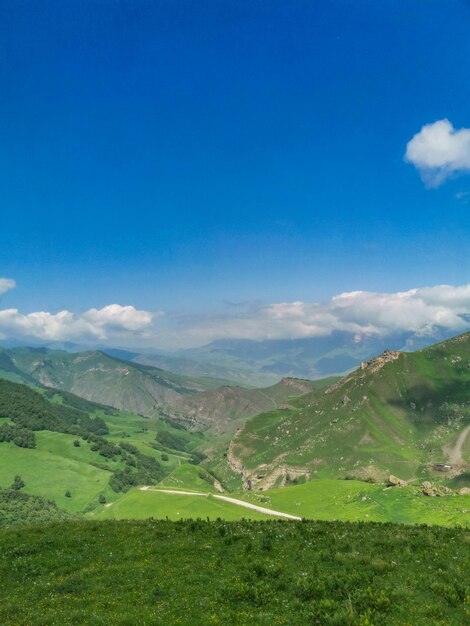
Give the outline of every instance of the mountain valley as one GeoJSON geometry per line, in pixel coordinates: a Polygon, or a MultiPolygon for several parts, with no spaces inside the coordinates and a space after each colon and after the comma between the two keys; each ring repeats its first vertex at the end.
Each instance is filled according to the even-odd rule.
{"type": "MultiPolygon", "coordinates": [[[[111,506],[105,513],[113,515],[115,500],[124,511],[128,495],[137,515],[138,502],[162,501],[163,494],[150,496],[134,489],[144,484],[185,490],[209,493],[229,491],[246,496],[303,485],[314,498],[315,486],[329,480],[331,494],[346,480],[355,494],[368,484],[387,485],[392,477],[407,491],[428,483],[436,486],[434,496],[470,488],[470,334],[466,334],[416,352],[385,351],[343,378],[334,377],[315,381],[287,378],[270,387],[258,389],[228,385],[223,380],[186,377],[96,352],[74,353],[23,347],[0,351],[0,388],[1,426],[6,433],[0,446],[3,462],[0,472],[0,486],[8,486],[17,474],[24,478],[30,495],[49,498],[70,513],[96,512],[100,493],[111,506]],[[35,406],[36,420],[20,419],[21,407],[35,406]],[[54,486],[46,478],[52,471],[65,477],[54,486]],[[82,493],[71,501],[63,495],[72,486],[82,493]],[[127,483],[116,491],[112,488],[115,474],[127,483]],[[78,436],[83,439],[78,447],[72,444],[78,436]]],[[[175,501],[172,497],[163,509],[169,511],[175,501]]]]}

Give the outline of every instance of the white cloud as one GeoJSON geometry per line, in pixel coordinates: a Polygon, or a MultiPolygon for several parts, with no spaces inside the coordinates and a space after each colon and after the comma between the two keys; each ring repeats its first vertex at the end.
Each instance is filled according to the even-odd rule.
{"type": "Polygon", "coordinates": [[[405,160],[413,164],[419,171],[425,183],[432,187],[438,186],[453,174],[458,173],[470,172],[470,128],[455,129],[448,119],[443,119],[426,125],[408,142],[405,156],[405,160]]]}
{"type": "Polygon", "coordinates": [[[15,281],[13,279],[1,278],[0,276],[0,295],[1,295],[14,288],[16,285],[15,281]]]}
{"type": "Polygon", "coordinates": [[[174,348],[196,346],[218,339],[226,338],[263,340],[268,339],[301,338],[327,336],[335,331],[346,331],[352,333],[358,342],[366,334],[385,336],[395,333],[410,332],[419,335],[431,335],[438,329],[458,333],[470,327],[470,284],[461,286],[441,285],[390,293],[380,292],[354,291],[338,294],[326,302],[305,302],[301,301],[274,303],[267,306],[251,306],[234,314],[202,315],[155,313],[113,303],[100,309],[92,308],[80,314],[65,310],[57,313],[42,311],[24,314],[17,309],[0,309],[0,336],[43,341],[75,341],[92,344],[97,342],[118,345],[174,348]]]}
{"type": "Polygon", "coordinates": [[[276,303],[265,307],[259,307],[238,315],[192,316],[167,316],[159,329],[159,340],[170,346],[200,345],[212,340],[225,338],[272,339],[317,337],[326,336],[335,331],[345,331],[353,333],[357,342],[363,335],[372,334],[384,336],[402,332],[410,332],[420,335],[433,334],[438,328],[457,333],[470,327],[470,284],[462,286],[443,285],[390,293],[355,291],[340,294],[323,303],[295,302],[276,303]]]}
{"type": "Polygon", "coordinates": [[[0,310],[0,333],[10,336],[52,341],[73,340],[105,340],[114,336],[132,336],[143,333],[152,327],[153,320],[158,314],[138,310],[131,306],[121,306],[117,304],[113,304],[100,309],[91,309],[81,314],[77,314],[66,310],[57,313],[43,312],[35,312],[24,314],[17,309],[0,310]]]}
{"type": "Polygon", "coordinates": [[[99,310],[93,308],[83,314],[82,318],[96,328],[114,328],[118,330],[136,331],[140,331],[151,326],[153,319],[158,315],[147,311],[137,310],[132,306],[121,306],[117,304],[111,304],[99,310]]]}

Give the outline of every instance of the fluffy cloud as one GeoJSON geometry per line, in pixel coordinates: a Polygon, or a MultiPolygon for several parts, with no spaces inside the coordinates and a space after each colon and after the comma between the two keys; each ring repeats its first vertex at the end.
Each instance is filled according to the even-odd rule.
{"type": "Polygon", "coordinates": [[[14,288],[16,284],[14,280],[0,277],[0,295],[1,295],[14,288]]]}
{"type": "Polygon", "coordinates": [[[83,319],[95,328],[123,330],[135,332],[138,332],[150,327],[153,320],[158,314],[140,310],[136,310],[133,306],[122,306],[115,304],[111,304],[99,310],[92,308],[83,314],[83,319]]]}
{"type": "Polygon", "coordinates": [[[10,309],[0,310],[0,332],[5,336],[20,337],[51,341],[74,340],[105,340],[113,336],[130,336],[142,334],[152,326],[153,319],[157,314],[138,310],[131,306],[121,306],[117,304],[113,304],[100,309],[91,309],[81,314],[77,314],[66,310],[57,313],[43,312],[35,312],[24,314],[17,309],[10,309]]]}
{"type": "Polygon", "coordinates": [[[323,303],[303,302],[299,301],[280,303],[248,310],[241,314],[200,317],[184,316],[168,316],[164,321],[165,327],[160,328],[159,339],[169,345],[198,345],[215,339],[228,338],[269,339],[300,338],[326,336],[335,331],[353,332],[359,342],[363,335],[373,334],[385,337],[394,333],[411,332],[421,336],[432,335],[438,328],[457,333],[470,327],[470,285],[458,286],[443,285],[391,293],[357,291],[342,293],[323,303]]]}
{"type": "Polygon", "coordinates": [[[325,302],[282,302],[260,307],[247,307],[237,314],[201,315],[154,313],[116,304],[99,309],[92,308],[80,314],[67,311],[22,313],[16,309],[0,310],[0,335],[42,341],[59,341],[70,340],[88,343],[100,342],[119,345],[175,348],[201,345],[216,339],[226,338],[259,340],[267,339],[301,338],[327,336],[335,331],[346,331],[354,334],[358,342],[365,335],[373,334],[385,337],[394,333],[409,332],[422,336],[431,335],[437,330],[459,333],[470,327],[470,284],[461,286],[442,285],[392,293],[357,291],[342,293],[325,302]]]}
{"type": "Polygon", "coordinates": [[[424,126],[407,144],[405,159],[418,169],[425,183],[432,187],[438,186],[448,177],[455,173],[470,172],[470,129],[466,128],[456,130],[447,118],[424,126]]]}

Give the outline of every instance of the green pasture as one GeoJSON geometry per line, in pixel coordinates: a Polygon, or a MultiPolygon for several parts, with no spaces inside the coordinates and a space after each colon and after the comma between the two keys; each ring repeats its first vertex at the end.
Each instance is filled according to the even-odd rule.
{"type": "Polygon", "coordinates": [[[470,495],[452,495],[440,497],[428,497],[418,492],[418,486],[411,485],[405,488],[392,487],[351,480],[318,479],[304,484],[258,492],[241,492],[236,496],[265,507],[310,519],[325,520],[392,522],[408,524],[426,523],[447,526],[470,526],[470,495]]]}
{"type": "Polygon", "coordinates": [[[150,491],[142,491],[137,488],[130,491],[108,506],[106,505],[90,514],[95,519],[146,519],[150,518],[175,520],[200,518],[214,520],[219,518],[229,521],[245,519],[259,520],[268,518],[268,516],[246,508],[216,499],[210,496],[192,496],[150,491]]]}

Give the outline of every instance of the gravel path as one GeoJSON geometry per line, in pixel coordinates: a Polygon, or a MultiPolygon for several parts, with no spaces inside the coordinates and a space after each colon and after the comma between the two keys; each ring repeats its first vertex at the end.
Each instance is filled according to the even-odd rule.
{"type": "Polygon", "coordinates": [[[297,516],[263,507],[241,500],[227,496],[179,490],[160,489],[149,486],[142,486],[139,490],[174,494],[204,497],[209,497],[210,494],[213,498],[221,500],[269,515],[294,520],[299,521],[303,518],[297,516]]]}
{"type": "Polygon", "coordinates": [[[458,437],[456,444],[449,456],[449,462],[453,465],[458,465],[463,462],[462,453],[462,449],[467,436],[470,431],[470,426],[467,426],[458,437]]]}

